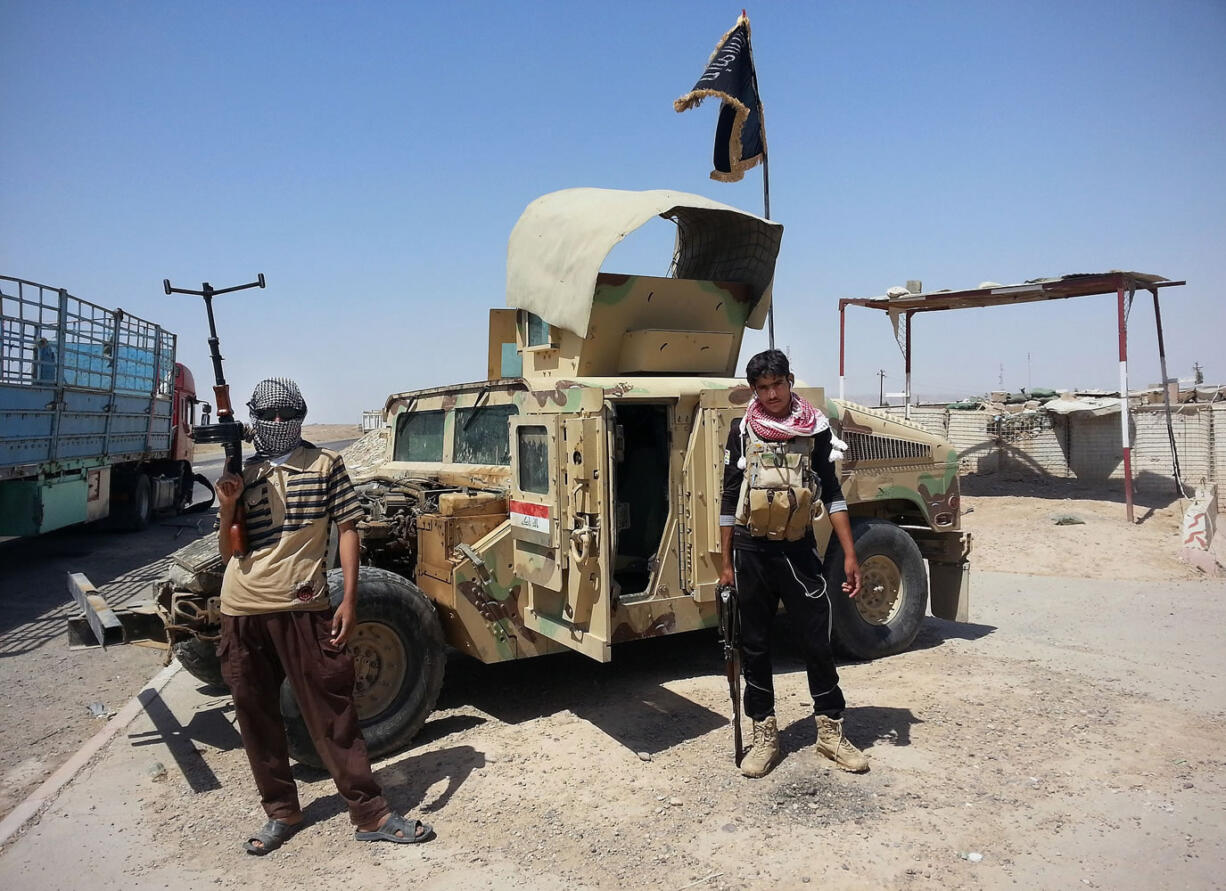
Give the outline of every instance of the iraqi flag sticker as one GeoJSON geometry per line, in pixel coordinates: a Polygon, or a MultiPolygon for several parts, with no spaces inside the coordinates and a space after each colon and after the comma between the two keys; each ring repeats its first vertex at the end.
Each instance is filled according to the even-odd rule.
{"type": "Polygon", "coordinates": [[[549,534],[551,529],[550,522],[550,508],[546,505],[514,500],[509,502],[509,509],[511,524],[515,527],[545,534],[549,534]]]}

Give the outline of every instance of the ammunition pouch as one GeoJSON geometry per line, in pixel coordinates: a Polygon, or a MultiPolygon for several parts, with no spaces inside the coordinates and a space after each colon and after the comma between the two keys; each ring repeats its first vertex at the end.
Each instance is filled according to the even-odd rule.
{"type": "MultiPolygon", "coordinates": [[[[751,431],[746,435],[744,444],[745,466],[736,521],[747,528],[751,535],[772,540],[796,541],[801,539],[812,522],[820,505],[817,479],[810,466],[814,437],[798,437],[785,442],[766,442],[754,436],[751,431]]],[[[743,429],[749,430],[748,422],[743,422],[743,429]]]]}

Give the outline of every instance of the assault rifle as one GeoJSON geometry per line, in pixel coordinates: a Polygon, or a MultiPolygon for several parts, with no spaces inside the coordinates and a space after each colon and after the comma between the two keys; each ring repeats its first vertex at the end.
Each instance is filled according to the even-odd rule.
{"type": "Polygon", "coordinates": [[[730,586],[718,585],[716,591],[718,619],[730,697],[732,701],[734,754],[735,763],[739,768],[744,755],[741,721],[740,655],[739,612],[737,606],[735,589],[730,586]]]}
{"type": "MultiPolygon", "coordinates": [[[[202,290],[174,289],[167,278],[163,282],[166,295],[178,293],[204,297],[210,333],[208,340],[215,377],[214,393],[218,423],[197,425],[193,428],[192,439],[198,443],[221,443],[226,457],[225,471],[242,476],[242,443],[245,433],[244,425],[235,419],[229,388],[223,376],[222,362],[212,306],[212,298],[216,295],[256,287],[265,288],[265,279],[261,272],[256,282],[216,290],[207,282],[202,283],[202,290]]],[[[228,536],[233,554],[240,557],[246,556],[248,549],[244,511],[240,497],[231,525],[218,533],[228,536]]]]}

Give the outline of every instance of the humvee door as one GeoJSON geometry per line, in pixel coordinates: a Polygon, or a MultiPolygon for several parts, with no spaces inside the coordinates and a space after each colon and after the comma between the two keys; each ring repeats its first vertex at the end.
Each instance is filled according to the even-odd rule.
{"type": "Polygon", "coordinates": [[[509,505],[514,573],[526,582],[527,601],[523,611],[524,624],[535,632],[602,662],[610,660],[612,617],[609,524],[609,443],[610,425],[601,389],[566,390],[565,406],[547,399],[542,407],[530,395],[520,414],[510,419],[512,474],[509,505]]]}

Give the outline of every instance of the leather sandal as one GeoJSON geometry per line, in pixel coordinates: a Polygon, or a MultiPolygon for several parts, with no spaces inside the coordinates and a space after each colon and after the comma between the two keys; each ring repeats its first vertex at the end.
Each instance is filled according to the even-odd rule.
{"type": "Polygon", "coordinates": [[[359,830],[355,831],[355,839],[362,841],[387,841],[399,844],[414,844],[426,842],[435,836],[432,827],[419,820],[407,821],[403,816],[396,814],[391,814],[383,825],[374,830],[367,831],[359,830]],[[396,835],[397,831],[404,834],[396,835]]]}
{"type": "Polygon", "coordinates": [[[258,832],[250,836],[245,845],[247,853],[259,856],[263,856],[277,849],[297,832],[301,824],[290,824],[280,820],[270,819],[258,832]]]}

